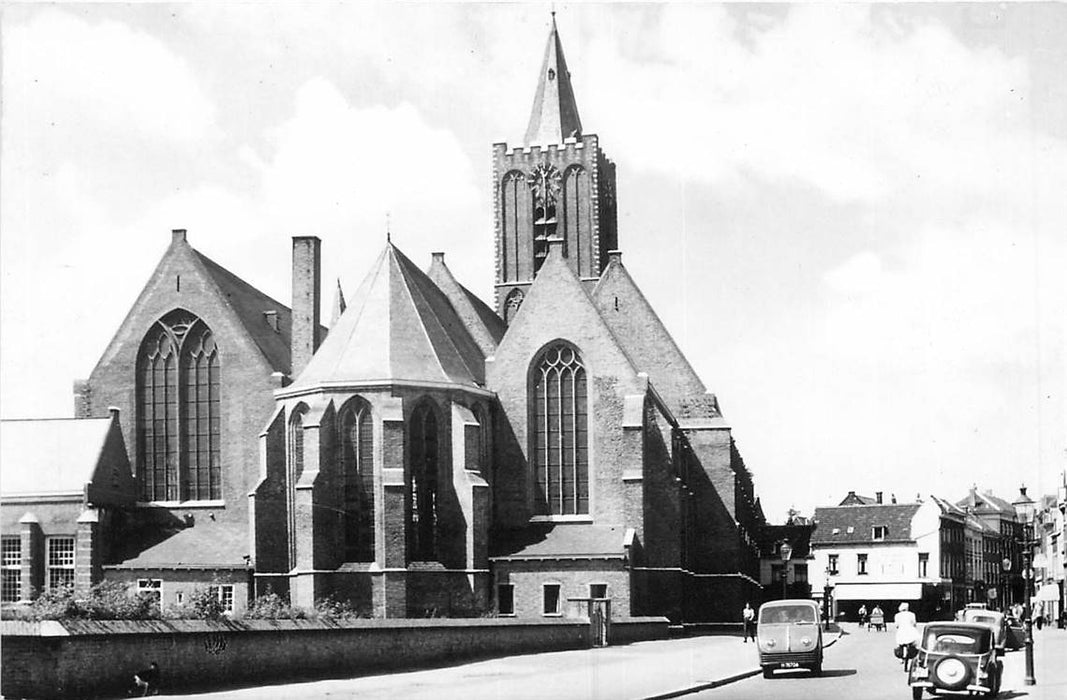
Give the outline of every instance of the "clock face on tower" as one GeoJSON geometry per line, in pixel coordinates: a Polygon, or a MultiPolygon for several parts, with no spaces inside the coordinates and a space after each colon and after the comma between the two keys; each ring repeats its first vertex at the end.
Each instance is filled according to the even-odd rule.
{"type": "Polygon", "coordinates": [[[527,177],[527,182],[531,189],[534,197],[535,205],[540,206],[553,206],[557,201],[561,188],[561,175],[558,169],[549,163],[539,163],[527,177]]]}

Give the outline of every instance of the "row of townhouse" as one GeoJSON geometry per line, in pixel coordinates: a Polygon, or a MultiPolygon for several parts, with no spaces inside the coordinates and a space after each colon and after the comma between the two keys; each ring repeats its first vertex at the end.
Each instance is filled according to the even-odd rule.
{"type": "Polygon", "coordinates": [[[982,602],[999,609],[1024,600],[1022,544],[1023,528],[1012,504],[988,491],[972,488],[966,497],[955,502],[932,495],[900,503],[894,495],[887,502],[880,491],[872,498],[851,492],[836,506],[815,508],[805,569],[812,596],[823,603],[828,596],[834,616],[855,620],[862,605],[870,610],[879,605],[888,615],[895,611],[901,602],[908,602],[922,620],[948,619],[966,603],[982,602]]]}
{"type": "Polygon", "coordinates": [[[1034,589],[1035,607],[1037,614],[1042,614],[1049,620],[1061,620],[1067,607],[1067,587],[1064,582],[1067,577],[1067,470],[1060,475],[1060,482],[1055,493],[1041,496],[1036,503],[1034,533],[1035,545],[1034,568],[1034,589]]]}

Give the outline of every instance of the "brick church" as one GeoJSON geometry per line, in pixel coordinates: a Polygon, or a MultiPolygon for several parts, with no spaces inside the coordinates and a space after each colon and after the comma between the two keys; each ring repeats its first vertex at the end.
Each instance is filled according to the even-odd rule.
{"type": "Polygon", "coordinates": [[[677,621],[733,620],[744,601],[760,599],[758,532],[765,525],[753,484],[713,394],[707,390],[628,272],[619,253],[615,165],[581,122],[562,46],[553,20],[524,143],[493,146],[496,285],[491,307],[457,281],[439,252],[424,271],[389,241],[348,301],[338,294],[329,330],[320,323],[322,242],[313,236],[292,239],[292,308],[287,308],[196,251],[180,229],[88,379],[75,384],[75,419],[4,421],[2,502],[4,601],[25,600],[44,588],[114,579],[159,596],[164,607],[185,601],[195,586],[213,586],[227,607],[239,612],[253,596],[273,591],[304,607],[326,597],[344,599],[375,617],[495,614],[525,618],[568,615],[590,599],[611,599],[612,616],[666,615],[677,621]],[[35,465],[32,453],[43,443],[56,458],[35,465]]]}

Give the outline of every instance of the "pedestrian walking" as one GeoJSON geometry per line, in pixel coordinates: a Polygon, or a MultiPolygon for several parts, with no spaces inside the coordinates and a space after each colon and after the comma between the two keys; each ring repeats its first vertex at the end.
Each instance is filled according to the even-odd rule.
{"type": "Polygon", "coordinates": [[[147,669],[141,670],[135,673],[133,677],[134,685],[130,692],[131,695],[141,696],[156,695],[159,691],[159,668],[156,662],[152,661],[147,669]]]}
{"type": "Polygon", "coordinates": [[[743,642],[746,643],[750,637],[755,643],[755,612],[751,606],[747,601],[742,611],[744,633],[743,642]]]}
{"type": "Polygon", "coordinates": [[[858,611],[859,622],[861,627],[864,627],[868,625],[868,612],[867,608],[865,604],[861,604],[861,605],[858,611]]]}

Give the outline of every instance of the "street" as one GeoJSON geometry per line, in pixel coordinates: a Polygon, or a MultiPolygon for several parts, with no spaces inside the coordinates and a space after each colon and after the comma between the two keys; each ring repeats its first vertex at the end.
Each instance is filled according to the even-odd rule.
{"type": "MultiPolygon", "coordinates": [[[[844,634],[827,648],[823,676],[815,679],[804,672],[785,672],[768,681],[759,675],[755,647],[731,636],[690,637],[591,649],[507,657],[418,671],[237,689],[201,694],[196,697],[232,700],[316,698],[460,698],[467,700],[478,698],[614,700],[624,698],[682,697],[715,700],[832,698],[836,700],[867,700],[911,698],[900,664],[892,655],[893,632],[868,632],[846,624],[844,634]],[[725,682],[712,690],[698,689],[725,682]]],[[[1024,651],[1007,653],[1001,699],[1062,700],[1067,694],[1067,630],[1047,629],[1035,633],[1036,686],[1024,687],[1024,651]]]]}
{"type": "MultiPolygon", "coordinates": [[[[772,679],[755,676],[730,685],[688,696],[695,699],[718,700],[774,699],[786,700],[819,699],[898,700],[911,697],[900,662],[892,654],[893,632],[868,632],[849,625],[846,634],[826,652],[823,677],[814,678],[804,671],[780,672],[772,679]]],[[[1067,631],[1051,629],[1035,632],[1035,686],[1024,686],[1025,659],[1023,650],[1010,652],[1004,657],[1005,677],[999,699],[1051,700],[1067,698],[1067,631]]],[[[944,694],[936,697],[967,697],[944,694]]]]}

